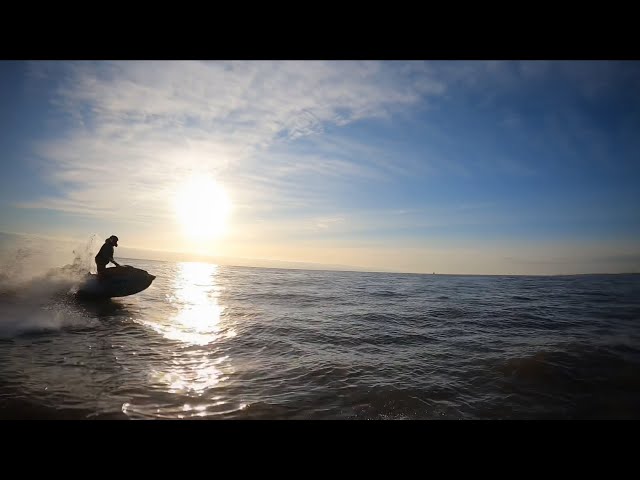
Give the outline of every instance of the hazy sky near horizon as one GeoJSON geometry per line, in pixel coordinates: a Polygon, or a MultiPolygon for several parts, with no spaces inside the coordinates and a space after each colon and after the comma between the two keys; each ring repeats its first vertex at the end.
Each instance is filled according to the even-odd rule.
{"type": "Polygon", "coordinates": [[[118,234],[121,246],[224,256],[349,265],[414,272],[542,274],[640,271],[640,63],[591,61],[411,61],[244,61],[240,62],[134,61],[21,62],[5,61],[0,62],[0,230],[80,239],[118,234]]]}

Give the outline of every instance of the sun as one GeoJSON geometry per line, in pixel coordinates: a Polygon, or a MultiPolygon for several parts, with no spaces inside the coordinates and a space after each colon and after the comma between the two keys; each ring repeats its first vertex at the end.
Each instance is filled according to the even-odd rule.
{"type": "Polygon", "coordinates": [[[228,196],[222,186],[209,177],[193,177],[183,184],[175,196],[174,207],[177,218],[182,227],[185,234],[192,240],[209,240],[217,238],[226,232],[228,219],[231,208],[231,203],[228,196]]]}

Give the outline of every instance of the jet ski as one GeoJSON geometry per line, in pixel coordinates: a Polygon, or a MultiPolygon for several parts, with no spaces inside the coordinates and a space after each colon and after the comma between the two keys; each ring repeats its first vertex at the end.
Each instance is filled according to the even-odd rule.
{"type": "Polygon", "coordinates": [[[92,274],[87,274],[83,282],[79,284],[75,293],[78,297],[85,298],[103,298],[122,297],[132,295],[140,292],[148,288],[156,277],[143,270],[127,265],[117,267],[107,268],[102,275],[92,274]]]}

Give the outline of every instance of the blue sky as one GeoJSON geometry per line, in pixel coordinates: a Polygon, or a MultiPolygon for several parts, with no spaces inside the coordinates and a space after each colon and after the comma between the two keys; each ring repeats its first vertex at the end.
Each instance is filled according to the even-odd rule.
{"type": "MultiPolygon", "coordinates": [[[[455,273],[577,273],[638,271],[640,267],[640,139],[640,63],[592,61],[468,62],[344,62],[100,62],[0,62],[0,166],[0,231],[21,232],[78,239],[96,233],[104,237],[117,232],[123,246],[249,258],[351,265],[380,270],[455,273]],[[224,233],[214,238],[188,237],[171,203],[193,176],[210,179],[224,190],[232,205],[224,233]]],[[[216,201],[203,197],[211,205],[189,220],[201,224],[220,220],[216,201]]]]}

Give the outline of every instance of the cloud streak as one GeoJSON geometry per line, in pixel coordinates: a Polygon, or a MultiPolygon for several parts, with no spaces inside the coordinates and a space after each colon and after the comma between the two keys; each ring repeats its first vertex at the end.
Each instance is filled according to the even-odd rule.
{"type": "MultiPolygon", "coordinates": [[[[295,155],[277,149],[300,138],[319,134],[327,124],[342,126],[367,118],[383,118],[421,101],[425,96],[442,94],[445,88],[443,82],[425,77],[416,83],[415,74],[423,67],[418,63],[397,65],[372,62],[110,62],[93,63],[66,63],[53,100],[54,104],[68,114],[73,126],[60,138],[37,145],[37,151],[60,195],[19,204],[26,208],[47,208],[78,214],[96,215],[110,212],[135,219],[143,216],[129,207],[134,206],[146,216],[168,217],[167,198],[184,177],[194,171],[212,175],[232,188],[242,204],[269,200],[287,202],[287,179],[293,176],[352,177],[376,178],[384,168],[372,161],[367,165],[333,155],[323,156],[306,153],[295,155]]],[[[32,68],[34,78],[46,78],[51,66],[32,68]]],[[[294,194],[302,201],[308,196],[297,190],[294,194]]]]}
{"type": "MultiPolygon", "coordinates": [[[[44,207],[90,215],[111,210],[134,217],[136,212],[119,210],[113,199],[127,197],[140,211],[165,212],[167,198],[184,177],[195,171],[209,174],[232,186],[240,204],[298,201],[300,205],[318,202],[318,195],[295,188],[295,183],[307,178],[325,178],[329,186],[337,178],[379,182],[391,176],[427,175],[437,169],[469,176],[471,168],[450,155],[427,151],[419,159],[409,153],[399,158],[390,155],[401,145],[385,142],[374,146],[323,134],[327,126],[344,126],[363,120],[388,118],[458,89],[485,92],[484,99],[491,100],[496,89],[522,89],[522,79],[537,83],[553,72],[570,81],[585,80],[589,96],[610,84],[610,65],[569,68],[564,63],[546,62],[519,63],[501,62],[273,62],[86,62],[34,65],[31,70],[34,78],[46,79],[53,68],[59,78],[53,102],[73,119],[73,127],[61,138],[38,145],[37,153],[44,159],[52,183],[60,189],[59,197],[20,204],[24,207],[44,207]],[[294,148],[297,140],[308,137],[312,144],[306,148],[294,148]]],[[[530,175],[533,170],[512,157],[504,155],[486,161],[507,174],[530,175]]],[[[506,112],[507,121],[513,129],[519,127],[517,112],[506,112]]],[[[598,131],[591,131],[590,138],[598,138],[598,131]]]]}
{"type": "MultiPolygon", "coordinates": [[[[167,62],[37,62],[29,65],[31,89],[37,84],[51,89],[51,106],[67,115],[56,131],[34,145],[41,174],[52,189],[38,197],[15,203],[22,209],[43,209],[116,225],[127,223],[158,238],[156,249],[165,231],[177,227],[171,206],[175,193],[191,174],[210,175],[226,188],[232,199],[233,241],[287,243],[285,239],[314,240],[328,248],[332,241],[344,248],[365,244],[393,248],[400,244],[417,245],[426,238],[424,231],[474,231],[475,226],[516,226],[541,220],[563,222],[569,203],[584,204],[582,196],[548,199],[553,208],[545,210],[542,193],[531,185],[553,185],[554,176],[571,174],[587,164],[612,171],[621,163],[607,162],[612,153],[610,133],[570,101],[554,103],[555,93],[545,97],[550,81],[563,85],[557,92],[572,92],[584,102],[593,102],[638,79],[638,69],[629,68],[619,77],[616,63],[512,62],[167,62]]],[[[634,153],[635,116],[627,115],[622,148],[634,153]]]]}

